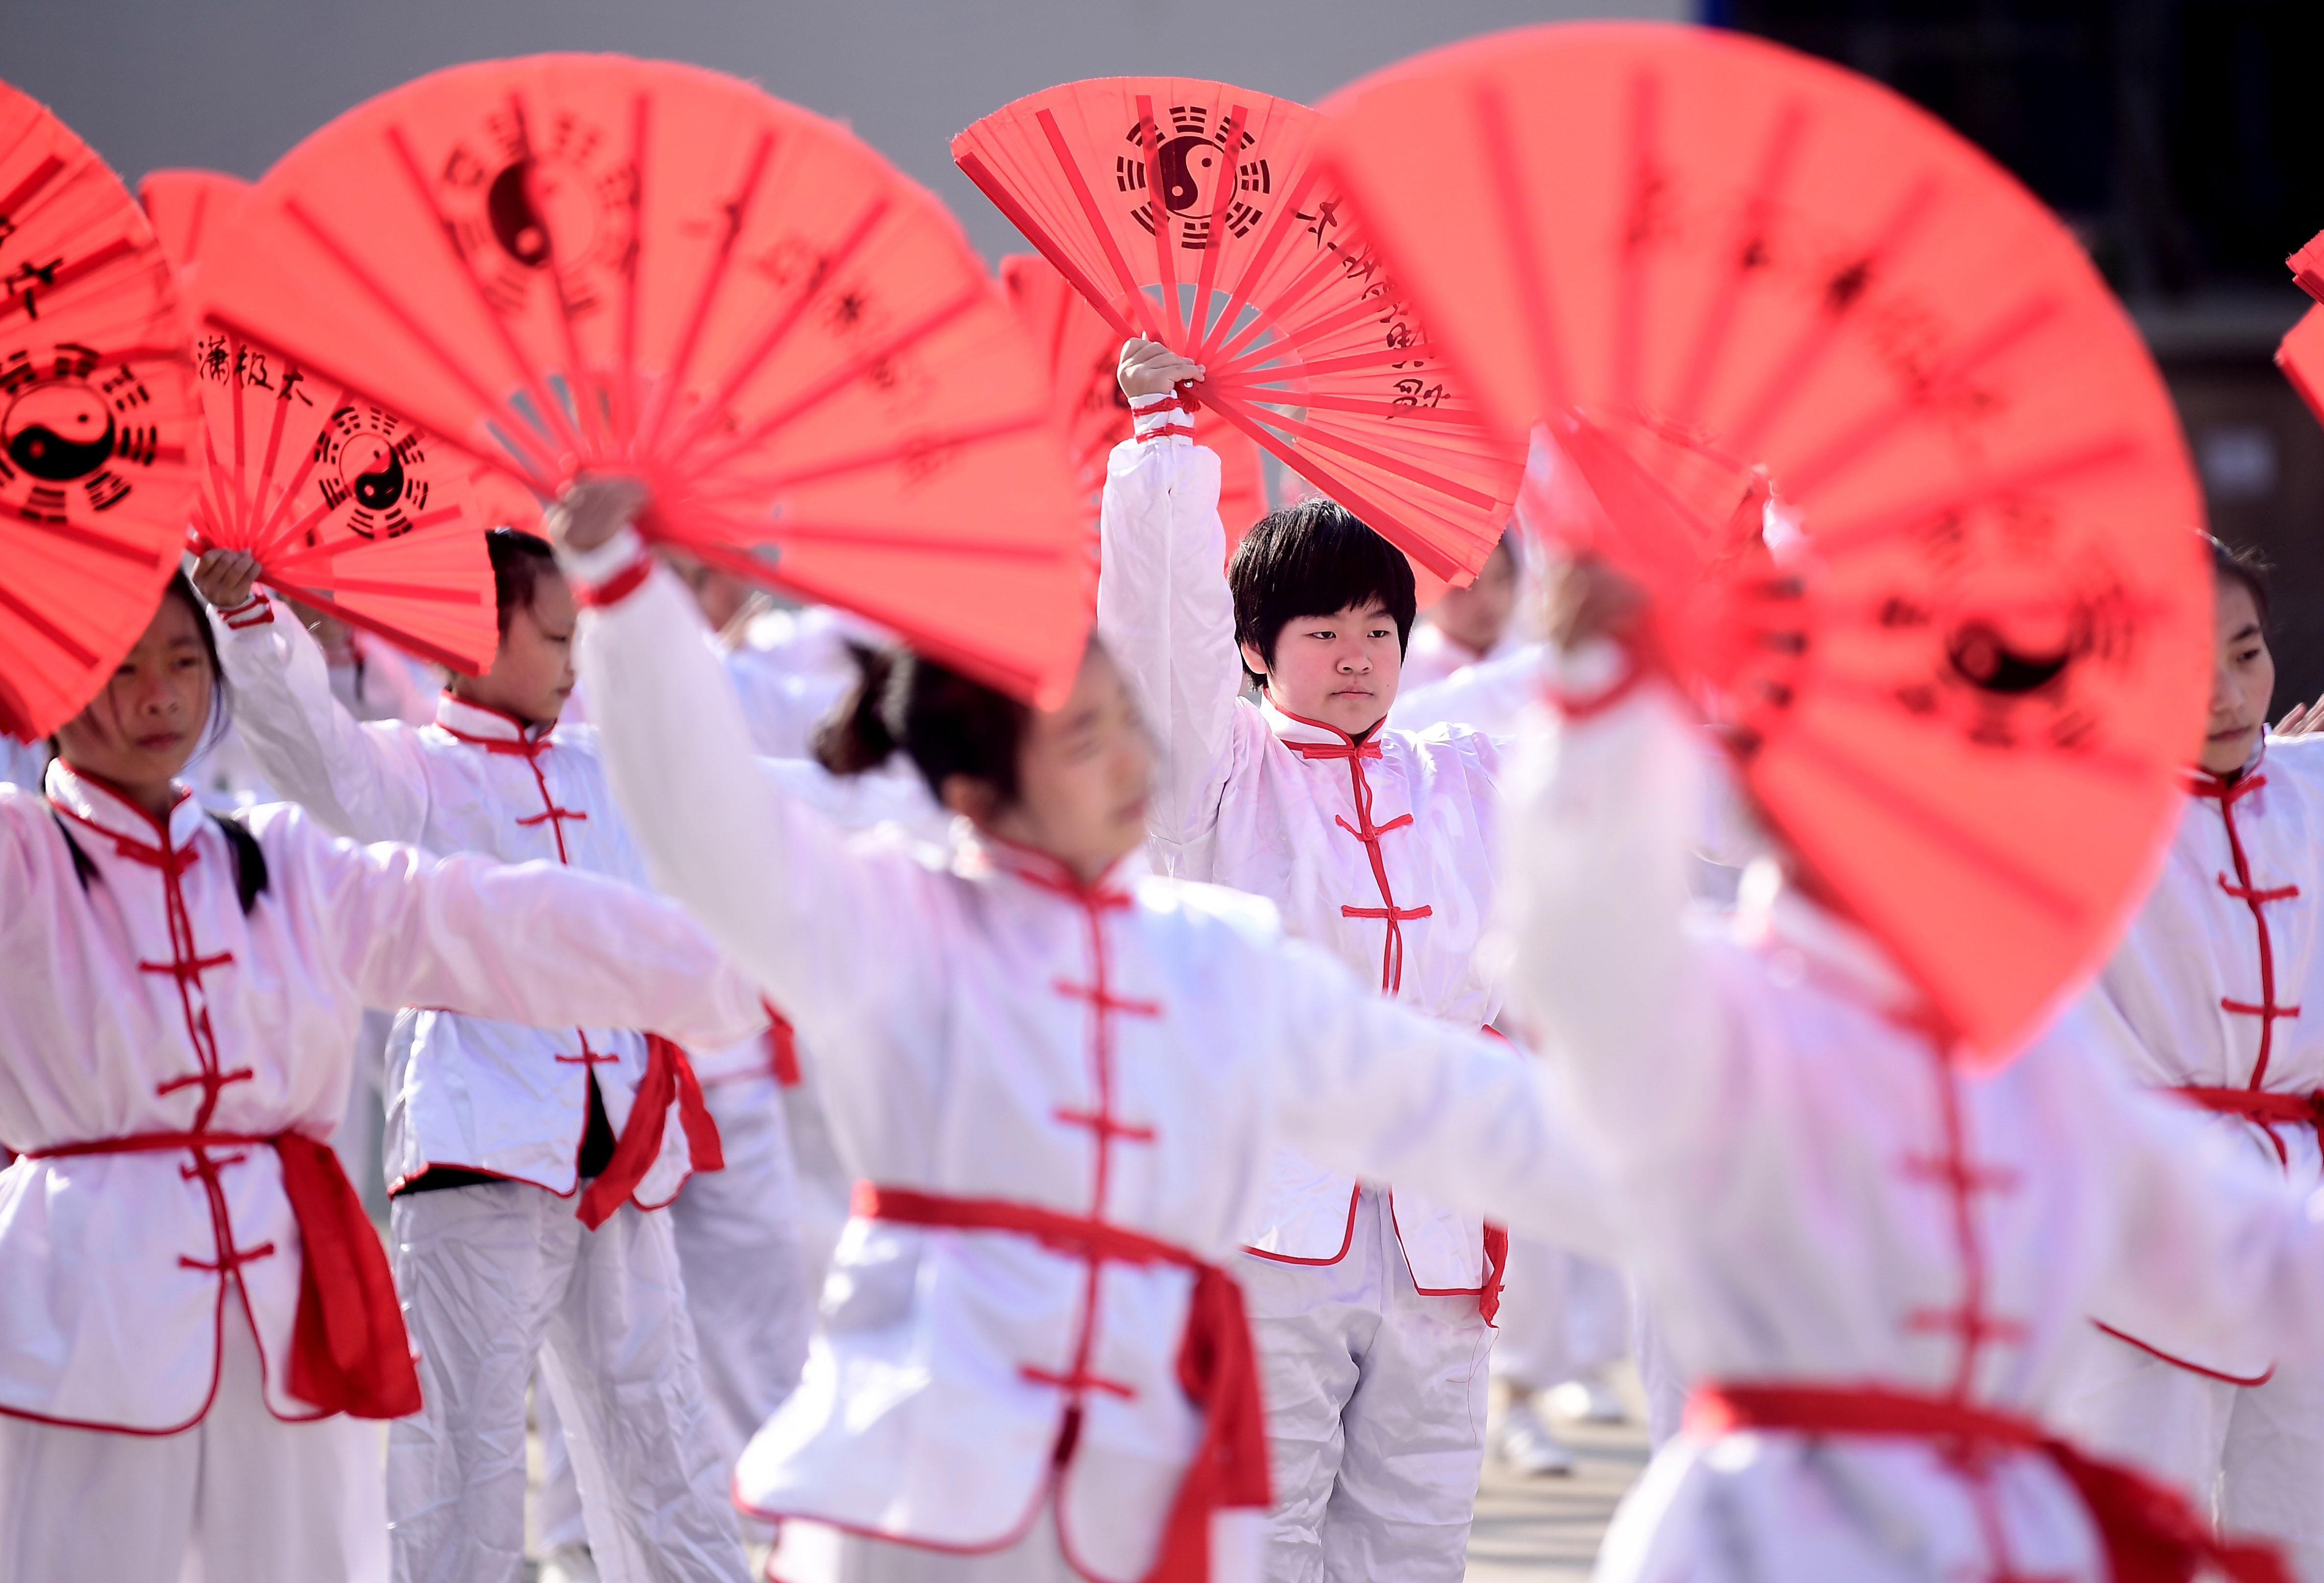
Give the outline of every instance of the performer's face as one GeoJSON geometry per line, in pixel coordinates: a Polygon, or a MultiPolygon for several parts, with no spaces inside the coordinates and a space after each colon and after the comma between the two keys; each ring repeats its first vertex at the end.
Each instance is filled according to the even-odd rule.
{"type": "Polygon", "coordinates": [[[1472,653],[1483,655],[1499,643],[1514,612],[1518,594],[1517,566],[1506,536],[1470,586],[1447,590],[1430,610],[1430,621],[1472,653]]]}
{"type": "Polygon", "coordinates": [[[1243,644],[1244,659],[1254,673],[1264,675],[1268,695],[1284,713],[1360,736],[1381,722],[1394,701],[1400,676],[1402,646],[1396,621],[1382,603],[1375,601],[1362,608],[1351,607],[1333,614],[1296,618],[1285,623],[1277,640],[1272,664],[1254,645],[1243,644]]]}
{"type": "Polygon", "coordinates": [[[1058,710],[1035,713],[1027,727],[1019,759],[1019,797],[1006,807],[993,805],[980,785],[955,776],[946,787],[945,801],[995,833],[1056,858],[1092,880],[1143,843],[1153,753],[1148,730],[1115,665],[1102,649],[1093,648],[1085,658],[1073,694],[1058,710]]]}
{"type": "Polygon", "coordinates": [[[2215,596],[2215,663],[2210,710],[2200,761],[2202,768],[2215,775],[2230,775],[2245,767],[2264,731],[2276,673],[2255,601],[2249,590],[2235,579],[2223,577],[2218,581],[2215,596]]]}
{"type": "Polygon", "coordinates": [[[480,677],[456,679],[454,689],[456,695],[533,724],[551,724],[558,719],[576,682],[573,645],[577,612],[569,585],[562,576],[545,569],[539,574],[530,604],[512,609],[491,668],[480,677]]]}
{"type": "Polygon", "coordinates": [[[174,797],[171,785],[199,746],[209,719],[215,677],[195,613],[179,597],[165,597],[143,636],[87,708],[57,732],[58,752],[66,762],[121,791],[158,817],[164,816],[174,797]]]}

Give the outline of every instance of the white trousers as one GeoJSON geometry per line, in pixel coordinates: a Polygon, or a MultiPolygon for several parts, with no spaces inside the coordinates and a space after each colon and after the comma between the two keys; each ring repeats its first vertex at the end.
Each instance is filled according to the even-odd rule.
{"type": "Polygon", "coordinates": [[[57,1427],[0,1416],[0,1578],[10,1583],[381,1583],[388,1570],[380,1423],[341,1417],[288,1424],[271,1414],[262,1397],[259,1355],[241,1303],[228,1298],[217,1393],[201,1422],[175,1435],[148,1436],[57,1427]]]}
{"type": "Polygon", "coordinates": [[[2324,1368],[2282,1362],[2265,1384],[2246,1387],[2212,1379],[2171,1364],[2094,1329],[2075,1344],[2059,1421],[2077,1441],[2095,1453],[2133,1463],[2176,1486],[2229,1535],[2268,1539],[2281,1547],[2301,1583],[2324,1583],[2324,1368]]]}
{"type": "Polygon", "coordinates": [[[1630,1317],[1627,1280],[1617,1269],[1532,1238],[1512,1237],[1491,1358],[1491,1374],[1521,1393],[1545,1390],[1618,1361],[1629,1348],[1630,1317]]]}
{"type": "Polygon", "coordinates": [[[388,1450],[388,1501],[396,1583],[518,1583],[523,1574],[527,1385],[539,1359],[574,1450],[589,1542],[607,1583],[744,1583],[747,1570],[700,1372],[668,1214],[624,1206],[594,1233],[574,1217],[575,1202],[526,1183],[499,1183],[400,1196],[392,1206],[395,1275],[408,1325],[421,1358],[422,1411],[392,1425],[388,1450]]]}
{"type": "MultiPolygon", "coordinates": [[[[1060,1551],[1051,1507],[1045,1506],[1020,1541],[1001,1551],[977,1555],[959,1555],[850,1534],[821,1523],[792,1518],[783,1523],[780,1544],[770,1560],[767,1576],[785,1583],[1085,1583],[1060,1551]]],[[[1259,1583],[1265,1526],[1256,1512],[1227,1511],[1213,1515],[1211,1583],[1259,1583]]]]}
{"type": "MultiPolygon", "coordinates": [[[[798,1192],[781,1090],[770,1076],[727,1080],[705,1087],[706,1104],[719,1129],[725,1168],[689,1177],[669,1212],[721,1460],[722,1476],[728,1483],[744,1444],[790,1394],[803,1369],[815,1315],[814,1293],[806,1282],[798,1210],[798,1192]]],[[[547,1452],[536,1509],[536,1530],[543,1551],[585,1542],[584,1513],[552,1394],[536,1396],[536,1416],[547,1452]]]]}
{"type": "Polygon", "coordinates": [[[1272,1583],[1458,1583],[1462,1577],[1484,1444],[1490,1329],[1483,1322],[1474,1296],[1424,1297],[1416,1293],[1381,1192],[1361,1190],[1350,1252],[1333,1265],[1296,1265],[1244,1255],[1236,1265],[1259,1354],[1277,1503],[1269,1525],[1268,1575],[1272,1583]]]}

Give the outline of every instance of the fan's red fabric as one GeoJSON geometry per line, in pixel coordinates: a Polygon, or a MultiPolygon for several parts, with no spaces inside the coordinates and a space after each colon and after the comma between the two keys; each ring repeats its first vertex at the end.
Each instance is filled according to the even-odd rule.
{"type": "Polygon", "coordinates": [[[2320,422],[2324,422],[2324,305],[2310,306],[2298,324],[2282,337],[2275,355],[2276,364],[2320,422]]]}
{"type": "Polygon", "coordinates": [[[1387,277],[1350,207],[1308,158],[1319,120],[1312,108],[1225,84],[1185,78],[1095,78],[1060,86],[1014,102],[965,129],[953,142],[954,160],[1101,314],[1116,342],[1133,335],[1161,341],[1207,367],[1195,397],[1443,578],[1465,584],[1489,557],[1510,514],[1525,451],[1485,429],[1474,405],[1450,378],[1416,318],[1387,277]]]}
{"type": "Polygon", "coordinates": [[[2005,173],[1939,122],[1870,80],[1741,34],[1675,26],[1597,24],[1525,29],[1417,57],[1336,96],[1325,154],[1466,384],[1506,433],[1547,421],[1619,530],[1605,547],[1651,584],[1663,606],[1660,631],[1733,732],[1749,787],[1787,840],[1916,977],[1973,1061],[2004,1060],[2105,954],[2144,888],[2184,800],[2177,778],[2201,737],[2210,618],[2200,500],[2169,397],[2138,336],[2067,229],[2005,173]]]}
{"type": "MultiPolygon", "coordinates": [[[[1059,425],[1065,434],[1076,486],[1084,498],[1093,531],[1111,449],[1131,435],[1130,414],[1115,373],[1122,337],[1079,297],[1056,269],[1037,254],[1013,254],[1001,260],[1000,277],[1049,372],[1059,425]]],[[[1247,436],[1205,409],[1192,416],[1197,441],[1217,452],[1222,466],[1220,511],[1227,530],[1229,551],[1268,509],[1261,452],[1247,436]]]]}
{"type": "MultiPolygon", "coordinates": [[[[483,516],[470,486],[489,475],[479,464],[452,447],[437,445],[391,414],[310,376],[293,362],[221,331],[205,328],[195,336],[194,363],[207,421],[203,486],[189,537],[196,551],[217,548],[250,552],[271,587],[465,674],[478,674],[491,662],[498,640],[493,576],[482,533],[496,522],[483,516]]],[[[140,184],[139,197],[183,287],[198,299],[199,262],[212,239],[230,232],[250,183],[200,169],[151,171],[140,184]]]]}
{"type": "Polygon", "coordinates": [[[2324,302],[2324,233],[2319,233],[2288,258],[2286,262],[2301,289],[2319,302],[2324,302]]]}
{"type": "Polygon", "coordinates": [[[201,413],[186,354],[187,334],[172,272],[135,201],[114,173],[43,106],[0,82],[0,730],[26,740],[46,735],[85,706],[148,625],[172,571],[193,496],[201,413]]]}
{"type": "Polygon", "coordinates": [[[196,168],[169,168],[151,170],[138,182],[137,196],[164,254],[180,273],[181,288],[189,282],[192,269],[209,240],[231,223],[230,216],[251,189],[251,183],[227,173],[196,168]]]}
{"type": "Polygon", "coordinates": [[[856,610],[939,657],[1023,695],[1060,696],[1076,668],[1087,626],[1081,514],[1050,419],[1049,385],[1010,308],[942,206],[842,128],[724,75],[671,63],[570,54],[466,65],[431,74],[359,106],[309,137],[271,171],[202,266],[207,327],[268,348],[549,496],[587,468],[640,474],[657,496],[647,529],[727,569],[856,610]]]}

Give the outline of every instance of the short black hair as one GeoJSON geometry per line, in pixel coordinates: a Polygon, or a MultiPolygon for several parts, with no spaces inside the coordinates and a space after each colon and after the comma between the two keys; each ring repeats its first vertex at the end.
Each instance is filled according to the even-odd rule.
{"type": "Polygon", "coordinates": [[[2258,549],[2231,546],[2213,535],[2209,539],[2216,586],[2232,582],[2244,587],[2251,596],[2264,632],[2270,621],[2270,580],[2272,568],[2258,549]]]}
{"type": "Polygon", "coordinates": [[[876,768],[899,750],[907,754],[940,802],[945,782],[957,774],[990,786],[1000,806],[1014,805],[1020,793],[1019,761],[1031,712],[1026,704],[899,646],[879,649],[850,645],[860,673],[853,692],[819,727],[811,748],[816,760],[835,775],[853,776],[876,768]]]}
{"type": "Polygon", "coordinates": [[[485,531],[486,546],[494,580],[497,630],[505,638],[513,610],[531,608],[542,573],[557,571],[553,549],[548,541],[533,534],[508,527],[496,527],[485,531]]]}
{"type": "MultiPolygon", "coordinates": [[[[1271,668],[1285,624],[1304,617],[1327,615],[1379,602],[1397,625],[1400,652],[1406,646],[1416,614],[1416,589],[1412,569],[1405,556],[1347,510],[1328,499],[1310,499],[1269,512],[1249,530],[1235,551],[1227,572],[1233,600],[1236,640],[1258,649],[1271,668]]],[[[1245,664],[1254,684],[1264,680],[1245,664]]]]}

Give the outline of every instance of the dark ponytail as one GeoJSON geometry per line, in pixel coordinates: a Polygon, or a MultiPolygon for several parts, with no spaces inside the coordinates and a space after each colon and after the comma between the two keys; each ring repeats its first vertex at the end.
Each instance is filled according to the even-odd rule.
{"type": "Polygon", "coordinates": [[[814,757],[827,771],[843,776],[861,775],[883,764],[899,750],[907,753],[939,801],[947,780],[960,775],[991,786],[1000,806],[1010,805],[1019,796],[1019,759],[1030,713],[1027,705],[899,647],[875,650],[850,645],[860,672],[856,686],[817,731],[813,745],[814,757]]]}

